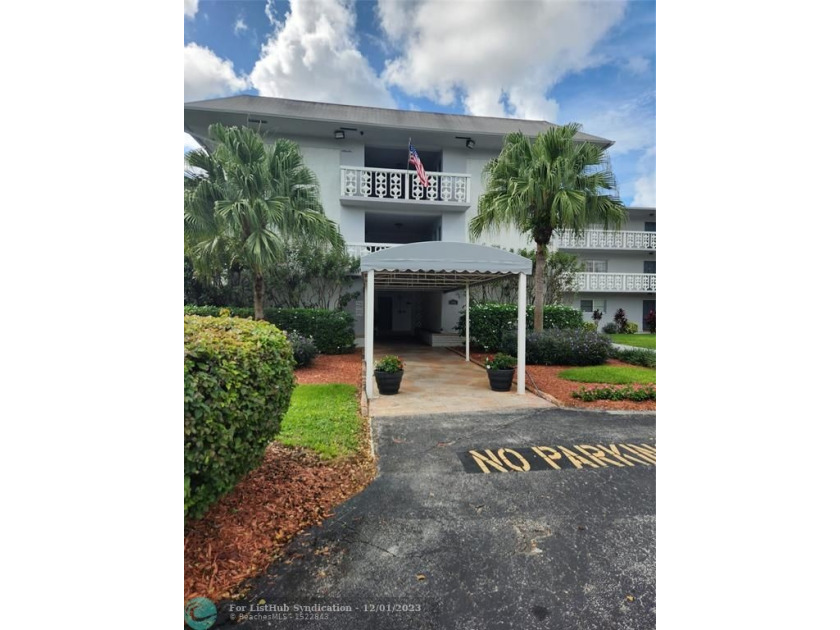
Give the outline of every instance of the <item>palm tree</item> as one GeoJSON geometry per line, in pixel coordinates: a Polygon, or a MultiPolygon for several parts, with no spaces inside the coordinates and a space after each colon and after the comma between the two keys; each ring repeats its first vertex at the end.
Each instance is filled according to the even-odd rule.
{"type": "Polygon", "coordinates": [[[305,240],[311,246],[345,247],[335,222],[326,217],[320,201],[317,178],[305,164],[298,145],[282,138],[269,148],[252,129],[214,124],[210,128],[210,137],[218,144],[211,155],[199,149],[186,154],[184,219],[186,248],[198,272],[204,276],[235,264],[251,270],[253,280],[254,318],[264,320],[265,270],[279,260],[285,245],[292,240],[305,240]]]}
{"type": "Polygon", "coordinates": [[[485,191],[479,199],[477,215],[470,221],[470,233],[475,239],[485,232],[497,232],[502,226],[511,226],[523,233],[530,233],[537,247],[534,276],[535,297],[534,330],[543,330],[543,309],[545,293],[544,276],[548,246],[553,234],[568,231],[580,236],[591,224],[602,223],[605,229],[620,228],[626,219],[626,210],[617,193],[614,176],[609,167],[606,150],[597,145],[586,142],[575,142],[574,137],[580,124],[568,124],[542,132],[532,141],[520,132],[507,135],[499,157],[491,161],[484,167],[485,191]]]}

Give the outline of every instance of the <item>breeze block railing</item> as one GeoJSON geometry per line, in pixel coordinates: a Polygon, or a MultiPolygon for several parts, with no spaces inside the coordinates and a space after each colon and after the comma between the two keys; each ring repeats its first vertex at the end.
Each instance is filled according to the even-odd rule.
{"type": "Polygon", "coordinates": [[[427,172],[429,187],[422,186],[416,171],[366,167],[355,167],[341,166],[341,197],[347,198],[416,201],[425,201],[458,204],[470,204],[470,175],[453,173],[427,172]]]}
{"type": "Polygon", "coordinates": [[[357,257],[362,257],[372,253],[376,252],[396,246],[398,244],[380,243],[347,243],[346,245],[348,254],[357,257]]]}
{"type": "Polygon", "coordinates": [[[656,292],[656,274],[630,273],[608,273],[586,272],[577,274],[577,290],[581,292],[656,292]]]}
{"type": "Polygon", "coordinates": [[[629,250],[656,250],[656,232],[634,231],[610,231],[596,230],[586,232],[579,237],[567,232],[552,240],[552,245],[560,248],[571,249],[606,249],[629,250]]]}

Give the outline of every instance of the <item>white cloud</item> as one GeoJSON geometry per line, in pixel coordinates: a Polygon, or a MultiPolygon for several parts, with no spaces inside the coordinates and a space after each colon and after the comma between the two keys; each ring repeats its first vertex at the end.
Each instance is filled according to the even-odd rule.
{"type": "Polygon", "coordinates": [[[188,133],[184,132],[184,151],[185,153],[192,150],[200,149],[201,147],[199,143],[188,133]]]}
{"type": "Polygon", "coordinates": [[[247,79],[236,75],[231,61],[221,59],[211,50],[193,43],[184,46],[184,96],[185,102],[189,102],[208,98],[225,96],[246,89],[248,85],[247,79]]]}
{"type": "Polygon", "coordinates": [[[592,103],[576,105],[574,109],[566,110],[565,114],[575,113],[579,116],[576,120],[584,125],[583,131],[615,141],[615,145],[609,149],[612,154],[620,154],[638,150],[646,150],[655,145],[656,137],[655,104],[655,93],[650,92],[631,99],[614,103],[592,103]]]}
{"type": "Polygon", "coordinates": [[[632,56],[625,60],[625,68],[634,74],[640,75],[646,73],[650,67],[650,59],[642,56],[632,56]]]}
{"type": "Polygon", "coordinates": [[[565,75],[604,63],[605,59],[593,53],[593,48],[624,15],[625,2],[561,2],[554,0],[541,0],[537,2],[440,2],[436,0],[421,0],[411,5],[393,0],[379,0],[377,13],[383,30],[391,42],[400,45],[401,55],[387,62],[384,75],[387,82],[414,96],[423,96],[449,106],[460,96],[468,113],[476,115],[510,115],[523,118],[556,120],[559,113],[558,103],[546,95],[565,75]]]}
{"type": "Polygon", "coordinates": [[[630,205],[634,206],[651,207],[656,207],[656,151],[655,147],[649,147],[637,162],[637,169],[640,175],[633,181],[633,199],[630,205]]]}
{"type": "Polygon", "coordinates": [[[395,103],[385,85],[359,50],[356,39],[356,22],[355,9],[349,0],[291,0],[289,10],[282,21],[275,16],[273,2],[267,3],[266,12],[276,29],[263,46],[260,57],[249,78],[261,95],[306,100],[370,106],[395,107],[395,103]]]}
{"type": "Polygon", "coordinates": [[[656,173],[655,171],[650,174],[642,176],[635,180],[634,185],[634,197],[631,206],[652,207],[656,207],[656,173]]]}
{"type": "Polygon", "coordinates": [[[246,23],[242,17],[238,17],[234,25],[234,34],[238,36],[247,31],[248,27],[246,23]]]}
{"type": "Polygon", "coordinates": [[[190,19],[194,18],[198,10],[199,0],[184,0],[184,15],[190,19]]]}

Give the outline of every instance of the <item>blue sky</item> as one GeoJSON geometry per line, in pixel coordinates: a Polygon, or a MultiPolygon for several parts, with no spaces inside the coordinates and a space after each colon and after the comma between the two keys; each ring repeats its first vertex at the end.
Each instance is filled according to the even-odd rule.
{"type": "MultiPolygon", "coordinates": [[[[631,205],[655,205],[656,165],[656,7],[653,1],[473,0],[359,0],[185,0],[184,29],[184,99],[191,101],[243,93],[337,103],[546,120],[560,124],[572,121],[581,123],[585,131],[616,141],[610,153],[623,200],[631,205]]],[[[194,144],[185,135],[185,148],[194,144]]]]}

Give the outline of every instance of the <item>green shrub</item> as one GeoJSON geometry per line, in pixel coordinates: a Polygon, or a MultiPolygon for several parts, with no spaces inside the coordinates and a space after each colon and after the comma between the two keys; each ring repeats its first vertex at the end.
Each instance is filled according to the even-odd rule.
{"type": "Polygon", "coordinates": [[[304,367],[310,365],[319,352],[312,338],[302,335],[296,331],[292,331],[288,333],[288,338],[292,346],[295,363],[295,367],[304,367]]]}
{"type": "Polygon", "coordinates": [[[638,332],[639,328],[638,324],[634,322],[630,322],[628,321],[625,327],[624,333],[629,334],[634,334],[638,332]]]}
{"type": "Polygon", "coordinates": [[[650,310],[648,314],[645,317],[644,321],[648,325],[648,329],[651,334],[655,334],[656,330],[656,315],[655,310],[650,310]]]}
{"type": "Polygon", "coordinates": [[[609,334],[619,334],[619,326],[613,322],[609,322],[602,327],[602,333],[609,334]]]}
{"type": "MultiPolygon", "coordinates": [[[[339,354],[352,352],[355,347],[355,335],[353,327],[353,317],[349,312],[336,310],[299,308],[291,309],[265,308],[265,316],[267,321],[286,331],[296,330],[302,335],[312,337],[318,350],[325,354],[339,354]]],[[[220,311],[219,307],[197,306],[185,306],[186,315],[217,316],[220,311]]],[[[253,308],[230,307],[231,316],[246,318],[253,317],[253,308]]]]}
{"type": "Polygon", "coordinates": [[[645,367],[656,368],[656,352],[644,349],[624,349],[611,346],[610,353],[610,357],[624,362],[645,367]]]}
{"type": "Polygon", "coordinates": [[[513,369],[517,363],[517,359],[508,354],[500,352],[494,355],[491,355],[485,358],[485,367],[489,370],[498,370],[513,369]]]}
{"type": "MultiPolygon", "coordinates": [[[[532,332],[526,335],[526,362],[530,364],[543,365],[599,365],[605,363],[610,354],[611,342],[603,335],[581,329],[562,330],[550,329],[539,332],[532,332]]],[[[502,351],[512,354],[516,354],[516,334],[507,332],[504,336],[502,344],[502,351]]]]}
{"type": "MultiPolygon", "coordinates": [[[[518,318],[518,305],[489,303],[470,306],[470,334],[472,342],[485,351],[496,351],[501,349],[502,337],[506,331],[516,331],[518,318]]],[[[544,309],[544,329],[572,329],[583,328],[583,319],[581,311],[566,305],[546,305],[544,309]]],[[[534,321],[533,306],[526,306],[526,329],[532,330],[534,321]]],[[[465,313],[462,312],[457,327],[459,334],[465,335],[465,313]]]]}
{"type": "Polygon", "coordinates": [[[588,402],[599,400],[624,400],[639,401],[656,400],[656,390],[654,385],[647,385],[637,388],[629,385],[624,387],[610,386],[588,388],[584,387],[572,393],[572,397],[588,402]]]}
{"type": "Polygon", "coordinates": [[[598,326],[599,325],[595,322],[583,322],[583,330],[585,330],[591,332],[597,332],[598,326]]]}
{"type": "Polygon", "coordinates": [[[288,408],[294,384],[292,349],[284,333],[266,322],[257,322],[230,317],[208,317],[184,316],[184,511],[187,518],[199,517],[218,499],[234,487],[241,477],[261,462],[267,444],[279,431],[282,418],[288,408]]]}
{"type": "Polygon", "coordinates": [[[626,333],[628,321],[624,309],[618,308],[614,315],[613,321],[616,325],[619,333],[626,333]]]}
{"type": "Polygon", "coordinates": [[[404,362],[397,355],[385,355],[374,365],[374,370],[382,372],[393,373],[399,372],[404,370],[404,362]]]}

